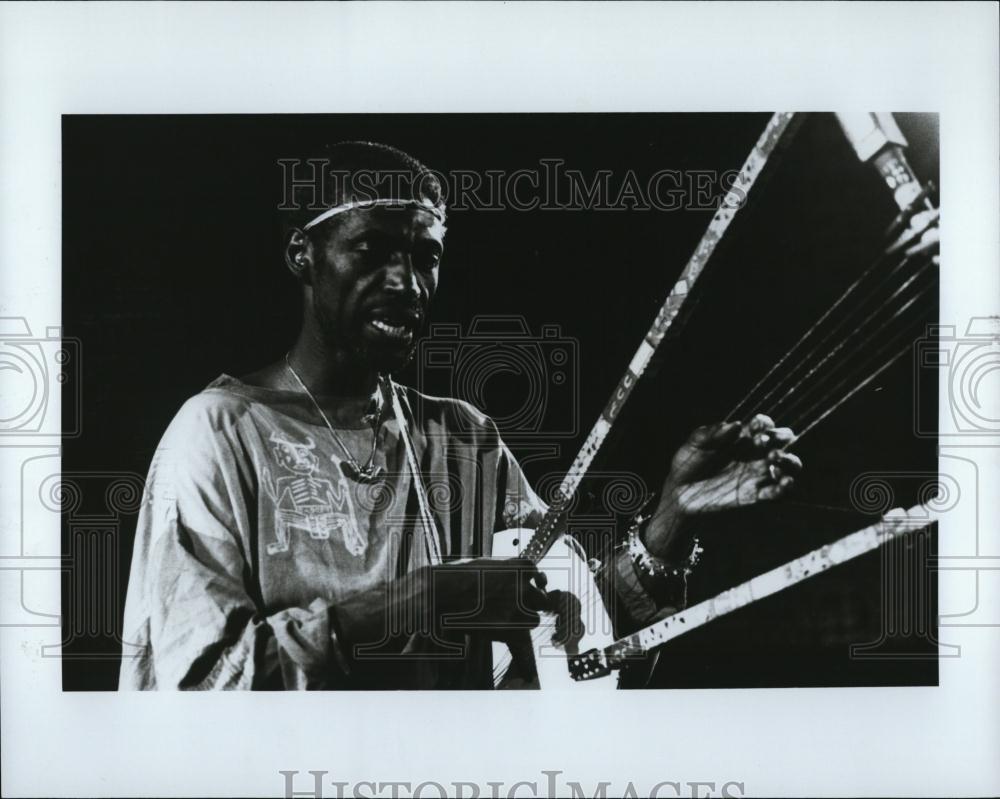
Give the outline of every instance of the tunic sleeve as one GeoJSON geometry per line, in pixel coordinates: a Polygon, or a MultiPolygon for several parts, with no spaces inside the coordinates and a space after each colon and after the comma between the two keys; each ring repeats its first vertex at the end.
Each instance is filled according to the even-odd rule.
{"type": "Polygon", "coordinates": [[[525,528],[535,529],[548,509],[547,504],[538,497],[528,481],[516,459],[501,440],[500,447],[501,455],[500,466],[498,470],[499,484],[496,496],[501,505],[498,529],[525,528]]]}
{"type": "Polygon", "coordinates": [[[169,426],[152,460],[139,517],[125,609],[124,640],[138,647],[138,655],[123,658],[119,690],[305,688],[331,687],[343,675],[338,664],[343,662],[332,627],[327,603],[319,597],[309,605],[264,615],[255,579],[255,479],[249,452],[244,451],[239,436],[240,409],[219,392],[205,391],[187,402],[169,426]]]}

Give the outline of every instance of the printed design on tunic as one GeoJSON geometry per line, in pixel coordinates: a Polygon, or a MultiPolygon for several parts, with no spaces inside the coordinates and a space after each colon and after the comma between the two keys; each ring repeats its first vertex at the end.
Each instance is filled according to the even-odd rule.
{"type": "Polygon", "coordinates": [[[539,509],[528,502],[513,495],[508,494],[505,502],[502,516],[505,527],[509,529],[526,527],[531,526],[532,516],[539,516],[539,509]]]}
{"type": "Polygon", "coordinates": [[[271,555],[288,551],[291,533],[296,530],[308,533],[311,539],[329,539],[334,532],[340,531],[346,548],[353,556],[360,556],[367,550],[367,537],[360,532],[352,507],[349,486],[338,470],[333,470],[337,482],[315,475],[319,462],[312,436],[307,436],[304,444],[283,434],[272,433],[269,439],[274,445],[271,450],[278,465],[291,474],[280,475],[274,481],[265,467],[263,484],[274,504],[276,541],[268,544],[266,550],[271,555]]]}

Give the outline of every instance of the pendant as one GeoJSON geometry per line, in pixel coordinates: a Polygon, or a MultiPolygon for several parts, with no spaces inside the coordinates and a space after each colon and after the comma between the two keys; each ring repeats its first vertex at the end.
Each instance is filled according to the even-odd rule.
{"type": "Polygon", "coordinates": [[[360,469],[345,461],[341,461],[341,468],[344,474],[350,478],[358,482],[367,483],[373,482],[380,478],[383,471],[383,467],[370,463],[360,469]]]}

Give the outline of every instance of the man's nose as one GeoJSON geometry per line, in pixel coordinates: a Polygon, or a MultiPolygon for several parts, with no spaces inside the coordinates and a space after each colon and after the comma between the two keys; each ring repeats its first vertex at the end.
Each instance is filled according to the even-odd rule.
{"type": "Polygon", "coordinates": [[[405,252],[396,252],[387,267],[385,285],[386,290],[390,292],[416,296],[420,291],[420,287],[410,254],[405,252]]]}

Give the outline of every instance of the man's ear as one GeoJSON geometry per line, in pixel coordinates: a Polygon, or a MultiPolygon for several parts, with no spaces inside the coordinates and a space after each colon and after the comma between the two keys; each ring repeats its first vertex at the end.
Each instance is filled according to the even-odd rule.
{"type": "Polygon", "coordinates": [[[292,228],[287,235],[284,257],[287,268],[302,282],[307,285],[312,285],[311,270],[313,265],[312,256],[312,246],[307,235],[300,228],[292,228]]]}

